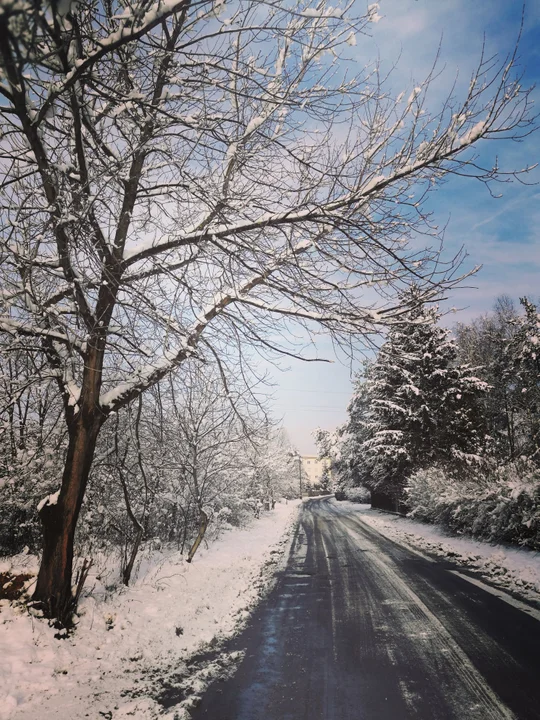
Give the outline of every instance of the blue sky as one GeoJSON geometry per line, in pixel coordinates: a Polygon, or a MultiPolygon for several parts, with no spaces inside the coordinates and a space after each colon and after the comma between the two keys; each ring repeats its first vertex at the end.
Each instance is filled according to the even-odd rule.
{"type": "MultiPolygon", "coordinates": [[[[482,265],[480,272],[467,283],[472,287],[455,290],[445,305],[458,308],[457,313],[445,316],[445,324],[467,320],[490,309],[498,295],[505,293],[517,299],[523,295],[540,297],[540,186],[515,184],[495,188],[504,195],[494,200],[483,185],[476,181],[453,178],[430,198],[430,206],[440,224],[448,223],[445,238],[445,252],[449,257],[463,244],[468,251],[465,268],[482,265]]],[[[397,62],[392,81],[398,91],[411,88],[429,72],[440,42],[442,46],[441,61],[442,75],[431,96],[434,109],[458,72],[458,84],[466,87],[479,58],[484,37],[489,55],[495,53],[503,58],[513,48],[521,23],[522,3],[516,0],[381,0],[379,13],[384,17],[373,28],[372,37],[359,39],[355,52],[357,62],[362,65],[378,56],[384,69],[397,62]]],[[[288,360],[282,363],[282,370],[271,370],[275,383],[274,412],[281,417],[292,441],[303,455],[316,451],[310,434],[317,425],[332,430],[346,419],[346,407],[351,391],[351,376],[360,366],[361,358],[351,364],[337,360],[330,344],[322,339],[318,344],[319,354],[336,361],[331,364],[288,360]]],[[[525,9],[525,24],[519,52],[524,87],[540,83],[540,0],[528,0],[525,9]]],[[[520,144],[491,142],[483,151],[490,157],[498,156],[501,163],[517,169],[540,161],[540,131],[520,144]]],[[[540,183],[540,172],[536,169],[528,178],[528,182],[540,183]]],[[[540,106],[540,89],[535,89],[534,100],[540,106]]]]}

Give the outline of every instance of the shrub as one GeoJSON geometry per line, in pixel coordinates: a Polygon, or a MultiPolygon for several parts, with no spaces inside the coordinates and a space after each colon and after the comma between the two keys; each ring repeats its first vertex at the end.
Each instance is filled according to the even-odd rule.
{"type": "Polygon", "coordinates": [[[35,552],[41,549],[41,536],[35,503],[26,503],[6,502],[2,504],[0,515],[0,555],[12,555],[22,552],[24,547],[28,547],[30,551],[35,552]]]}
{"type": "Polygon", "coordinates": [[[466,477],[456,478],[448,471],[435,467],[416,472],[409,478],[406,493],[411,510],[409,516],[441,525],[457,533],[461,533],[492,542],[504,542],[540,550],[540,470],[528,462],[521,461],[500,467],[486,465],[473,470],[466,477]]]}
{"type": "Polygon", "coordinates": [[[342,488],[334,492],[336,500],[340,501],[344,500],[348,500],[352,502],[365,504],[370,503],[371,495],[369,490],[362,486],[353,487],[342,488]]]}
{"type": "Polygon", "coordinates": [[[345,492],[346,499],[352,502],[365,504],[370,503],[371,498],[371,494],[369,490],[362,486],[348,488],[345,492]]]}

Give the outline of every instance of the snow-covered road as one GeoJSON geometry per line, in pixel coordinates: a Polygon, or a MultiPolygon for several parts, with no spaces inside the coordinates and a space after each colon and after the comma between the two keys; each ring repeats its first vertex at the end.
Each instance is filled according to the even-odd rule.
{"type": "Polygon", "coordinates": [[[234,643],[234,647],[247,653],[234,678],[211,688],[193,717],[220,720],[405,720],[412,718],[431,720],[538,720],[540,703],[540,613],[494,594],[474,578],[467,577],[448,561],[435,561],[386,538],[362,520],[362,513],[348,503],[341,505],[327,498],[306,501],[287,565],[270,597],[257,610],[246,630],[234,643]]]}

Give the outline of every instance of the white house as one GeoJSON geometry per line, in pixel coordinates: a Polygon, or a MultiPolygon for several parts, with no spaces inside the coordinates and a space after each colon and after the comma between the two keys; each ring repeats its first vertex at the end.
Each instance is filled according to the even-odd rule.
{"type": "Polygon", "coordinates": [[[315,485],[320,482],[324,471],[326,469],[330,470],[330,460],[327,458],[320,459],[315,455],[307,455],[303,456],[300,456],[301,464],[302,482],[306,487],[315,485]]]}

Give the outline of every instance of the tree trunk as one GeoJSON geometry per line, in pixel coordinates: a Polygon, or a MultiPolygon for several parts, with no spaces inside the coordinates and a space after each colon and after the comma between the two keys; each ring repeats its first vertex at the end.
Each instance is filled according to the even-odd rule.
{"type": "Polygon", "coordinates": [[[200,522],[199,531],[197,536],[189,552],[187,560],[188,563],[191,563],[194,556],[198,548],[204,537],[207,528],[208,522],[208,517],[204,511],[200,508],[200,522]]]}
{"type": "Polygon", "coordinates": [[[129,586],[133,569],[135,562],[140,546],[144,533],[144,527],[139,523],[136,533],[136,537],[132,548],[129,560],[126,565],[122,573],[123,583],[125,586],[129,586]]]}
{"type": "Polygon", "coordinates": [[[73,608],[72,575],[73,550],[75,530],[95,450],[96,442],[101,423],[95,418],[86,419],[78,418],[74,423],[70,433],[68,450],[61,488],[56,504],[47,501],[40,511],[43,533],[43,554],[33,599],[41,605],[46,615],[57,618],[64,623],[68,622],[73,608]]]}
{"type": "MultiPolygon", "coordinates": [[[[130,555],[129,561],[127,561],[122,573],[123,581],[124,585],[128,586],[130,582],[131,576],[140,545],[145,532],[145,528],[142,523],[138,520],[133,511],[131,504],[126,480],[121,468],[118,468],[120,480],[122,485],[126,508],[128,516],[135,528],[136,533],[134,543],[130,555]]],[[[143,513],[144,514],[146,510],[146,500],[143,513]]],[[[116,430],[116,439],[117,437],[118,427],[116,430]]],[[[125,556],[127,557],[127,546],[125,556]]],[[[126,547],[128,542],[126,538],[126,547]]]]}
{"type": "Polygon", "coordinates": [[[189,521],[189,516],[190,508],[189,503],[186,511],[182,508],[184,522],[183,529],[182,538],[182,542],[181,546],[180,553],[183,554],[187,540],[188,527],[189,521]]]}

